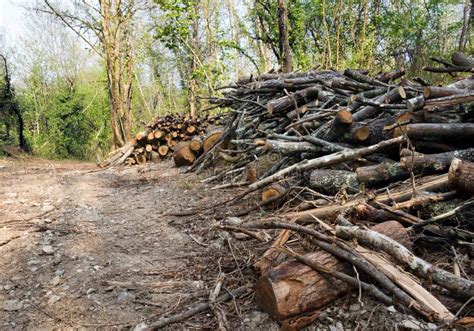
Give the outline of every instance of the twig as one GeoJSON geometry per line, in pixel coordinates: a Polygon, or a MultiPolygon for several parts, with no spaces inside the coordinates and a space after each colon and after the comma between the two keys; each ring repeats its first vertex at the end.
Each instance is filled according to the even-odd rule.
{"type": "Polygon", "coordinates": [[[213,302],[207,302],[199,304],[195,307],[188,310],[182,313],[166,318],[160,319],[156,321],[149,324],[143,322],[135,326],[133,330],[136,331],[152,330],[156,330],[172,324],[180,322],[195,315],[207,310],[211,307],[211,304],[228,301],[235,297],[239,297],[244,294],[249,292],[248,287],[242,286],[233,291],[220,296],[213,302]]]}

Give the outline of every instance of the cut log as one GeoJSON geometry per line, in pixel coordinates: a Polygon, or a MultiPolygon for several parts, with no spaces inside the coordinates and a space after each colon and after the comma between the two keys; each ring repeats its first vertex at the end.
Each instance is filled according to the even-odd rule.
{"type": "Polygon", "coordinates": [[[343,110],[338,111],[330,126],[328,131],[326,132],[322,138],[327,141],[335,141],[338,137],[342,135],[348,131],[348,127],[352,124],[352,113],[345,109],[341,109],[343,110]]]}
{"type": "Polygon", "coordinates": [[[445,97],[453,95],[458,95],[468,93],[465,89],[461,89],[453,87],[444,87],[430,86],[426,86],[423,91],[423,95],[425,99],[429,99],[445,97]]]}
{"type": "Polygon", "coordinates": [[[289,95],[271,101],[267,103],[267,110],[270,114],[274,114],[288,111],[294,109],[311,101],[318,97],[318,93],[322,90],[322,86],[316,85],[296,92],[289,95]]]}
{"type": "Polygon", "coordinates": [[[165,156],[167,155],[169,151],[169,147],[166,145],[162,145],[158,147],[158,152],[160,156],[165,156]]]}
{"type": "MultiPolygon", "coordinates": [[[[323,307],[355,288],[344,282],[330,278],[315,271],[302,263],[294,261],[288,261],[272,269],[257,281],[255,296],[257,302],[263,310],[276,319],[280,320],[323,307]]],[[[343,261],[324,251],[319,250],[304,256],[331,269],[353,275],[353,269],[350,263],[343,261]]],[[[399,222],[391,221],[376,225],[372,229],[388,236],[407,247],[411,247],[411,243],[406,229],[399,222]]]]}
{"type": "Polygon", "coordinates": [[[192,125],[191,125],[187,127],[186,130],[187,134],[191,135],[196,133],[197,129],[196,126],[192,125]]]}
{"type": "Polygon", "coordinates": [[[154,130],[154,135],[155,139],[161,139],[163,138],[165,134],[164,132],[160,130],[156,130],[155,132],[154,130]]]}
{"type": "Polygon", "coordinates": [[[284,185],[278,184],[273,184],[263,189],[261,195],[261,200],[263,203],[267,203],[271,200],[274,201],[270,203],[266,205],[266,206],[270,208],[274,208],[276,207],[281,203],[278,198],[281,198],[286,194],[287,190],[284,185]]]}
{"type": "Polygon", "coordinates": [[[138,141],[142,140],[143,138],[148,136],[149,131],[142,131],[144,132],[139,132],[135,135],[135,139],[138,141]]]}
{"type": "Polygon", "coordinates": [[[474,58],[466,55],[460,52],[454,52],[451,57],[451,61],[452,61],[454,65],[459,66],[471,67],[472,69],[474,66],[474,58]]]}
{"type": "Polygon", "coordinates": [[[203,149],[204,153],[205,153],[211,149],[217,141],[221,138],[223,133],[221,129],[216,129],[209,133],[204,140],[203,145],[203,149]]]}
{"type": "Polygon", "coordinates": [[[401,167],[400,163],[382,163],[370,166],[360,167],[356,168],[357,180],[361,183],[363,183],[369,187],[375,187],[384,184],[404,179],[409,177],[409,172],[405,169],[401,167]]]}
{"type": "Polygon", "coordinates": [[[351,131],[350,138],[351,136],[353,140],[357,142],[364,142],[369,138],[370,134],[370,129],[368,126],[364,125],[362,126],[354,127],[351,131]]]}
{"type": "Polygon", "coordinates": [[[153,148],[151,144],[146,144],[145,147],[146,152],[150,152],[154,149],[153,148]]]}
{"type": "Polygon", "coordinates": [[[201,151],[203,143],[200,137],[193,137],[189,144],[190,149],[195,152],[198,153],[201,151]]]}
{"type": "Polygon", "coordinates": [[[413,171],[417,173],[422,173],[427,174],[446,171],[449,167],[451,163],[454,158],[458,158],[470,161],[474,161],[474,148],[468,148],[470,149],[465,149],[441,153],[433,154],[429,154],[415,153],[412,157],[411,155],[400,157],[400,164],[401,168],[408,170],[413,167],[413,171]]]}
{"type": "Polygon", "coordinates": [[[323,169],[318,169],[312,171],[310,175],[310,180],[309,184],[312,189],[321,193],[326,194],[334,195],[344,189],[350,194],[358,192],[359,188],[359,183],[357,179],[356,174],[350,171],[339,170],[323,169]]]}
{"type": "Polygon", "coordinates": [[[174,162],[177,167],[185,166],[189,166],[193,164],[196,158],[194,152],[190,149],[189,144],[186,145],[180,148],[173,154],[173,158],[174,162]]]}
{"type": "Polygon", "coordinates": [[[155,132],[150,132],[149,134],[148,132],[147,139],[149,141],[151,141],[155,138],[154,133],[155,132]]]}
{"type": "Polygon", "coordinates": [[[472,102],[474,101],[474,92],[469,92],[471,93],[457,94],[439,98],[431,99],[425,101],[424,109],[429,110],[433,110],[439,108],[452,106],[465,103],[472,102]]]}
{"type": "Polygon", "coordinates": [[[145,163],[146,161],[146,157],[144,153],[140,153],[135,156],[136,163],[140,165],[145,163]]]}
{"type": "MultiPolygon", "coordinates": [[[[415,124],[409,124],[403,128],[405,132],[411,139],[428,140],[444,140],[457,141],[465,139],[474,139],[474,123],[417,123],[415,124]]],[[[401,136],[403,132],[395,130],[394,132],[394,136],[401,136]]]]}
{"type": "Polygon", "coordinates": [[[364,230],[356,226],[336,226],[336,236],[348,240],[355,238],[360,243],[385,252],[394,258],[400,263],[419,276],[432,281],[436,284],[442,287],[450,290],[458,294],[466,297],[470,297],[474,296],[474,282],[464,278],[459,277],[417,257],[403,245],[384,235],[372,230],[364,230]]]}
{"type": "Polygon", "coordinates": [[[474,195],[474,163],[456,158],[454,158],[449,169],[449,176],[448,174],[449,185],[455,189],[460,193],[470,196],[474,195]]]}

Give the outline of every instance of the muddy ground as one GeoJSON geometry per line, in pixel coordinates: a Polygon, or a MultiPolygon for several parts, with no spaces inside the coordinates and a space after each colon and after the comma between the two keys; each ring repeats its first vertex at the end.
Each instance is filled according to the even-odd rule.
{"type": "MultiPolygon", "coordinates": [[[[196,206],[209,206],[230,197],[235,191],[216,191],[199,182],[199,177],[193,174],[184,174],[169,162],[97,171],[94,164],[26,159],[22,160],[2,159],[0,163],[0,329],[129,329],[144,321],[151,321],[185,311],[207,300],[220,272],[225,274],[224,291],[255,282],[256,274],[252,267],[256,257],[267,247],[254,241],[231,235],[213,228],[216,223],[212,216],[193,215],[181,217],[162,215],[172,210],[182,210],[196,206]]],[[[336,304],[324,310],[308,330],[323,329],[333,330],[396,327],[418,327],[416,319],[374,302],[362,294],[359,299],[355,294],[341,298],[336,304]]],[[[245,329],[278,330],[280,326],[258,309],[251,294],[219,306],[226,313],[231,329],[245,329]]],[[[213,312],[207,311],[169,327],[169,329],[215,329],[217,325],[213,312]]],[[[233,208],[245,208],[250,202],[245,201],[233,208]]],[[[256,211],[249,218],[258,216],[261,211],[256,211]]],[[[435,327],[431,323],[422,327],[435,327]]]]}

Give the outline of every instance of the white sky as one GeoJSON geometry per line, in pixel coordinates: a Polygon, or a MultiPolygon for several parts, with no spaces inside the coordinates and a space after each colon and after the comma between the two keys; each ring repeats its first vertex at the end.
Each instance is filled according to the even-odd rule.
{"type": "Polygon", "coordinates": [[[19,5],[25,5],[32,2],[32,0],[0,0],[0,33],[4,35],[7,39],[7,43],[13,42],[22,32],[24,28],[24,16],[25,10],[19,5]]]}

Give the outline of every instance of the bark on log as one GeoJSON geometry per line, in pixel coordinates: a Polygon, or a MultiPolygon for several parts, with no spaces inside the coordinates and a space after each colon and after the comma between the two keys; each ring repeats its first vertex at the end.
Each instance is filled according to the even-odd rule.
{"type": "MultiPolygon", "coordinates": [[[[365,106],[356,112],[353,116],[353,122],[359,122],[368,119],[372,117],[381,111],[381,109],[376,107],[370,106],[365,106]]],[[[379,104],[386,103],[392,103],[401,99],[398,88],[394,88],[385,94],[378,97],[374,99],[374,103],[375,102],[379,104]]]]}
{"type": "Polygon", "coordinates": [[[284,154],[303,153],[301,152],[310,153],[319,153],[323,151],[323,148],[315,145],[308,142],[292,142],[288,141],[272,140],[268,139],[266,140],[256,140],[255,143],[258,146],[264,146],[266,151],[272,151],[284,154]]]}
{"type": "Polygon", "coordinates": [[[427,174],[446,171],[449,167],[451,163],[454,158],[458,158],[470,161],[474,161],[474,148],[467,149],[459,150],[454,151],[434,154],[428,154],[416,153],[412,157],[411,155],[402,157],[400,159],[400,165],[402,169],[408,170],[413,167],[413,171],[417,173],[422,173],[427,174]]]}
{"type": "Polygon", "coordinates": [[[218,140],[222,137],[223,131],[220,129],[216,129],[209,133],[204,140],[203,145],[203,149],[204,153],[205,153],[211,149],[218,140]]]}
{"type": "MultiPolygon", "coordinates": [[[[474,123],[418,123],[414,124],[409,124],[403,128],[405,132],[411,139],[428,140],[445,140],[456,141],[474,138],[474,123]]],[[[394,132],[394,137],[403,134],[399,131],[394,132]]]]}
{"type": "Polygon", "coordinates": [[[474,195],[474,163],[456,158],[454,158],[449,169],[449,176],[448,174],[449,185],[454,188],[460,193],[470,196],[474,195]]]}
{"type": "Polygon", "coordinates": [[[356,170],[357,178],[359,182],[364,184],[369,187],[373,187],[377,186],[391,182],[398,181],[409,177],[410,176],[409,172],[405,169],[401,167],[400,163],[382,163],[375,165],[371,166],[359,167],[356,170]]]}
{"type": "Polygon", "coordinates": [[[328,155],[318,158],[309,160],[305,160],[283,169],[274,174],[254,183],[249,186],[249,190],[252,191],[256,190],[283,178],[292,172],[311,170],[316,168],[334,165],[346,161],[351,160],[375,153],[394,144],[400,143],[404,141],[403,137],[393,138],[375,145],[358,149],[343,151],[328,155]]]}
{"type": "Polygon", "coordinates": [[[179,149],[173,154],[173,158],[174,162],[177,167],[186,166],[192,165],[196,159],[195,155],[191,149],[189,148],[189,144],[187,144],[179,149]]]}
{"type": "Polygon", "coordinates": [[[452,61],[454,65],[459,66],[474,67],[474,58],[471,57],[466,55],[461,52],[454,52],[451,57],[451,61],[452,61]]]}
{"type": "Polygon", "coordinates": [[[465,103],[474,102],[474,92],[469,92],[471,93],[457,94],[439,98],[431,99],[425,101],[424,109],[429,110],[433,110],[437,108],[447,107],[465,103]]]}
{"type": "Polygon", "coordinates": [[[406,105],[408,110],[410,111],[414,111],[423,108],[425,104],[425,97],[422,95],[421,95],[414,98],[412,98],[406,101],[406,105]]]}
{"type": "MultiPolygon", "coordinates": [[[[306,265],[296,261],[288,261],[272,269],[257,281],[255,296],[257,302],[263,310],[276,319],[280,320],[322,307],[332,302],[354,288],[350,285],[342,281],[330,278],[315,271],[306,265]]],[[[320,250],[312,253],[306,254],[305,257],[315,261],[331,269],[353,275],[353,269],[350,263],[343,261],[324,251],[320,250]]],[[[385,234],[411,248],[410,240],[406,230],[402,225],[394,221],[377,224],[372,230],[385,234]]]]}
{"type": "Polygon", "coordinates": [[[320,169],[311,171],[309,186],[316,191],[325,194],[336,195],[342,188],[346,189],[348,193],[352,194],[359,191],[359,183],[357,179],[356,174],[350,171],[339,170],[323,169],[320,169]]]}
{"type": "Polygon", "coordinates": [[[398,69],[391,72],[383,73],[375,77],[380,81],[386,83],[393,81],[405,75],[405,69],[401,68],[403,69],[398,69]]]}
{"type": "MultiPolygon", "coordinates": [[[[290,219],[299,222],[313,221],[315,217],[331,217],[343,210],[353,207],[365,201],[362,199],[356,199],[343,204],[331,205],[303,211],[286,213],[281,216],[286,219],[290,219]]],[[[410,188],[400,192],[376,196],[373,200],[384,203],[388,203],[392,201],[401,202],[411,199],[414,191],[410,188]]],[[[447,187],[448,183],[448,176],[447,175],[438,176],[431,180],[423,184],[417,186],[417,190],[420,192],[427,191],[432,191],[447,187]]]]}
{"type": "Polygon", "coordinates": [[[336,226],[336,236],[347,240],[355,238],[360,243],[385,252],[407,267],[413,272],[421,277],[431,280],[438,285],[442,287],[450,290],[464,297],[470,297],[474,296],[474,282],[454,275],[427,262],[416,256],[405,247],[392,239],[382,234],[369,230],[363,230],[356,226],[336,226]]]}
{"type": "Polygon", "coordinates": [[[203,145],[202,141],[200,137],[195,137],[190,141],[189,145],[190,149],[195,152],[198,153],[201,151],[203,145]]]}
{"type": "Polygon", "coordinates": [[[282,112],[286,112],[311,101],[317,98],[319,93],[322,89],[321,85],[316,85],[296,92],[286,96],[276,99],[272,100],[267,103],[267,109],[270,114],[274,114],[282,112]]]}
{"type": "Polygon", "coordinates": [[[452,87],[450,87],[426,86],[423,91],[423,95],[425,99],[429,99],[440,98],[449,96],[454,95],[458,95],[468,93],[469,91],[465,89],[463,89],[452,87]]]}

